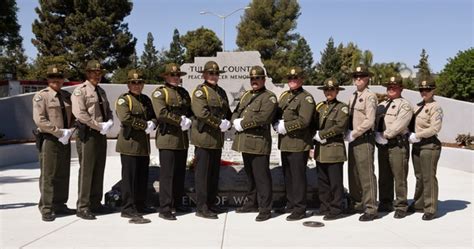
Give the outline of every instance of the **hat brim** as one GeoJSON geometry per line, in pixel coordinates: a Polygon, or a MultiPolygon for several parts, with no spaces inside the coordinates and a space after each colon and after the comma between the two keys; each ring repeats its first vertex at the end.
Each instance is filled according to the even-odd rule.
{"type": "Polygon", "coordinates": [[[64,78],[64,74],[58,73],[50,73],[49,75],[48,73],[46,77],[49,78],[57,77],[64,78]]]}
{"type": "Polygon", "coordinates": [[[159,75],[162,77],[164,77],[171,74],[179,74],[180,78],[181,77],[185,75],[187,75],[187,73],[185,72],[171,72],[169,73],[163,73],[159,75]]]}
{"type": "Polygon", "coordinates": [[[403,83],[388,82],[388,83],[383,84],[383,86],[387,87],[392,85],[396,85],[402,87],[403,87],[403,83]]]}
{"type": "Polygon", "coordinates": [[[373,73],[369,72],[355,72],[351,73],[352,77],[356,77],[360,76],[367,77],[372,77],[373,75],[373,73]]]}
{"type": "Polygon", "coordinates": [[[432,90],[437,88],[435,87],[426,86],[424,87],[417,87],[416,89],[420,90],[423,89],[431,89],[432,90]]]}
{"type": "Polygon", "coordinates": [[[345,88],[341,87],[330,87],[322,86],[317,88],[320,90],[334,89],[339,90],[345,90],[345,88]]]}
{"type": "Polygon", "coordinates": [[[145,80],[143,79],[129,79],[128,81],[127,79],[127,84],[133,82],[140,81],[138,82],[143,82],[144,84],[145,80]]]}

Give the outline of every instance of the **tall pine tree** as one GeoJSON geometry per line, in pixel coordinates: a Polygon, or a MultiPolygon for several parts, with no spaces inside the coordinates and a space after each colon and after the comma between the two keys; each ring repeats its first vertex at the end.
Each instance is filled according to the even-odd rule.
{"type": "Polygon", "coordinates": [[[316,64],[316,79],[318,84],[322,84],[327,78],[333,77],[337,79],[340,83],[344,84],[345,79],[345,75],[341,72],[342,65],[342,61],[341,56],[334,44],[334,41],[332,37],[330,37],[326,45],[325,50],[321,54],[321,58],[320,62],[316,64]]]}
{"type": "Polygon", "coordinates": [[[24,54],[24,50],[22,46],[22,38],[19,34],[20,26],[17,20],[17,13],[18,9],[15,0],[4,0],[0,9],[0,78],[7,78],[11,77],[13,79],[23,78],[26,76],[28,68],[26,55],[24,54]]]}
{"type": "Polygon", "coordinates": [[[244,51],[253,50],[259,51],[264,64],[270,77],[272,77],[274,82],[281,82],[288,66],[288,60],[290,52],[294,46],[299,36],[293,32],[297,25],[296,21],[300,14],[300,7],[297,0],[254,0],[249,4],[250,9],[246,9],[241,21],[238,26],[237,44],[240,50],[244,51]]]}
{"type": "Polygon", "coordinates": [[[91,59],[98,59],[103,61],[106,69],[111,72],[120,67],[126,67],[130,62],[131,56],[135,51],[136,38],[128,31],[128,24],[123,22],[124,18],[130,14],[133,5],[131,1],[125,0],[103,1],[90,1],[80,0],[76,1],[64,0],[39,0],[39,5],[36,9],[38,17],[33,24],[33,32],[36,38],[31,40],[37,48],[41,57],[54,57],[63,56],[71,69],[70,75],[71,79],[81,79],[84,73],[85,63],[91,59]]]}
{"type": "Polygon", "coordinates": [[[290,52],[288,58],[288,66],[298,66],[302,68],[307,76],[306,83],[311,84],[316,84],[315,80],[315,68],[313,64],[314,63],[313,58],[313,54],[309,46],[304,38],[300,37],[296,45],[290,52]]]}
{"type": "Polygon", "coordinates": [[[418,69],[417,78],[427,77],[431,77],[431,70],[429,66],[428,59],[429,55],[427,54],[425,49],[422,49],[420,56],[419,64],[413,67],[418,69]]]}
{"type": "Polygon", "coordinates": [[[181,40],[179,32],[176,28],[173,34],[173,38],[169,49],[165,54],[167,63],[175,63],[181,66],[184,62],[184,56],[185,52],[182,41],[181,40]]]}
{"type": "Polygon", "coordinates": [[[154,37],[150,31],[147,36],[147,41],[144,45],[144,50],[141,56],[140,61],[140,66],[143,73],[143,76],[145,80],[151,83],[156,82],[160,79],[159,72],[159,67],[158,52],[154,45],[154,37]]]}

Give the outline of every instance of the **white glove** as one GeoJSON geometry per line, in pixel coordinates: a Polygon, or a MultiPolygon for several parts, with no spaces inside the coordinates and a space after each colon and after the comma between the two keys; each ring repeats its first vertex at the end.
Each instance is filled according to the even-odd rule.
{"type": "Polygon", "coordinates": [[[227,131],[231,126],[231,125],[230,121],[229,121],[225,119],[223,119],[220,124],[219,127],[223,133],[224,132],[227,131]]]}
{"type": "Polygon", "coordinates": [[[237,118],[239,119],[235,119],[233,122],[233,125],[235,129],[239,132],[243,131],[244,130],[241,125],[241,123],[243,119],[244,118],[237,118]]]}
{"type": "Polygon", "coordinates": [[[325,139],[321,139],[319,133],[319,132],[318,130],[313,138],[314,139],[317,141],[322,144],[324,144],[328,141],[325,139]]]}
{"type": "Polygon", "coordinates": [[[284,135],[287,133],[286,129],[284,125],[284,120],[279,120],[278,122],[277,131],[279,134],[284,135]]]}
{"type": "Polygon", "coordinates": [[[410,143],[416,143],[421,142],[419,141],[421,140],[416,137],[416,133],[410,133],[409,140],[410,143]]]}
{"type": "Polygon", "coordinates": [[[375,136],[376,143],[383,145],[387,144],[388,142],[389,141],[385,138],[384,137],[382,132],[377,132],[376,131],[375,136]]]}
{"type": "Polygon", "coordinates": [[[192,123],[192,121],[190,119],[183,115],[182,117],[181,115],[181,120],[180,124],[182,131],[185,131],[189,129],[192,123]]]}
{"type": "Polygon", "coordinates": [[[101,134],[106,135],[112,127],[113,125],[113,121],[114,120],[110,119],[106,122],[98,123],[100,124],[102,128],[100,132],[101,134]]]}
{"type": "Polygon", "coordinates": [[[273,122],[272,126],[275,132],[277,132],[279,121],[278,121],[274,123],[273,122]]]}
{"type": "Polygon", "coordinates": [[[67,145],[69,142],[69,138],[71,137],[72,133],[72,129],[60,129],[61,132],[62,130],[63,135],[58,139],[62,144],[67,145]]]}
{"type": "Polygon", "coordinates": [[[349,131],[346,131],[344,138],[344,140],[348,142],[348,143],[352,143],[350,142],[354,141],[354,137],[352,135],[352,130],[347,130],[349,131]]]}
{"type": "Polygon", "coordinates": [[[146,134],[150,134],[156,127],[156,126],[153,121],[147,121],[147,128],[145,130],[146,134]]]}

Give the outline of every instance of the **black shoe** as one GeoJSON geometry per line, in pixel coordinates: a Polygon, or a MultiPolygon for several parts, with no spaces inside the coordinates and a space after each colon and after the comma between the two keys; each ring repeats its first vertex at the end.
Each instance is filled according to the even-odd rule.
{"type": "Polygon", "coordinates": [[[350,208],[346,209],[343,212],[343,213],[351,215],[354,214],[359,214],[363,213],[363,211],[358,209],[350,208]]]}
{"type": "Polygon", "coordinates": [[[432,220],[436,218],[436,215],[431,213],[424,213],[422,217],[422,220],[429,221],[427,220],[432,220]]]}
{"type": "Polygon", "coordinates": [[[91,210],[92,213],[99,214],[109,214],[114,212],[115,210],[106,206],[102,205],[99,206],[99,207],[92,209],[91,210]]]}
{"type": "Polygon", "coordinates": [[[239,207],[234,211],[237,213],[249,213],[258,212],[258,208],[257,207],[241,206],[243,207],[239,207]]]}
{"type": "Polygon", "coordinates": [[[153,207],[144,207],[142,208],[137,208],[137,210],[139,213],[146,214],[156,213],[157,211],[157,209],[153,207]]]}
{"type": "Polygon", "coordinates": [[[55,220],[56,216],[54,212],[50,212],[48,213],[42,214],[42,220],[46,222],[50,222],[55,220]]]}
{"type": "Polygon", "coordinates": [[[359,217],[359,221],[365,222],[366,221],[372,221],[378,217],[378,215],[377,214],[373,214],[365,213],[359,217]]]}
{"type": "Polygon", "coordinates": [[[413,213],[417,212],[422,213],[423,211],[423,209],[419,209],[415,208],[414,204],[413,203],[409,205],[407,209],[407,213],[413,213]]]}
{"type": "Polygon", "coordinates": [[[121,213],[121,217],[126,218],[132,219],[133,218],[142,217],[139,213],[135,212],[126,211],[122,211],[121,213]]]}
{"type": "Polygon", "coordinates": [[[88,210],[84,210],[82,211],[78,211],[76,214],[77,217],[87,220],[94,220],[96,219],[95,215],[88,210]]]}
{"type": "Polygon", "coordinates": [[[271,216],[271,212],[260,212],[255,219],[258,222],[264,221],[270,219],[272,215],[271,216]]]}
{"type": "Polygon", "coordinates": [[[344,215],[342,213],[338,214],[333,214],[330,213],[326,214],[323,218],[323,220],[329,221],[332,220],[336,220],[344,217],[344,215]]]}
{"type": "Polygon", "coordinates": [[[397,210],[396,212],[395,210],[394,218],[399,219],[406,217],[407,213],[406,212],[401,210],[397,210]]]}
{"type": "Polygon", "coordinates": [[[213,207],[209,207],[209,210],[213,212],[218,214],[227,212],[228,210],[229,209],[217,206],[211,206],[213,207]]]}
{"type": "Polygon", "coordinates": [[[175,212],[182,213],[190,213],[194,210],[190,207],[184,206],[179,206],[175,207],[175,212]]]}
{"type": "Polygon", "coordinates": [[[129,220],[129,223],[134,224],[144,224],[152,222],[150,221],[152,220],[141,217],[134,217],[129,220]]]}
{"type": "Polygon", "coordinates": [[[379,205],[378,210],[376,211],[381,212],[390,212],[394,211],[393,207],[385,205],[379,205]]]}
{"type": "Polygon", "coordinates": [[[159,217],[164,219],[167,220],[177,220],[177,218],[169,211],[167,212],[160,212],[159,217]]]}
{"type": "Polygon", "coordinates": [[[293,210],[294,209],[286,206],[284,207],[275,208],[275,212],[279,214],[292,213],[293,210]]]}
{"type": "Polygon", "coordinates": [[[205,211],[197,211],[195,215],[199,217],[210,219],[218,219],[218,218],[217,214],[211,211],[207,210],[205,211]]]}
{"type": "Polygon", "coordinates": [[[293,212],[295,213],[292,213],[288,216],[286,218],[287,221],[293,221],[300,220],[306,217],[305,213],[293,212]]]}
{"type": "Polygon", "coordinates": [[[328,214],[329,212],[330,211],[326,211],[316,210],[312,212],[312,215],[317,216],[323,216],[328,214]]]}
{"type": "Polygon", "coordinates": [[[76,214],[76,209],[71,209],[67,207],[63,207],[55,209],[55,213],[61,215],[71,215],[76,214]]]}

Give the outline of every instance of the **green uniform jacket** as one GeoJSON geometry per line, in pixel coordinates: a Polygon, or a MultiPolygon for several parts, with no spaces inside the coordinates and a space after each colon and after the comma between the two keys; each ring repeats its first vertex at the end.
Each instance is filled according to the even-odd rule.
{"type": "Polygon", "coordinates": [[[317,104],[316,109],[319,119],[319,135],[321,139],[325,139],[328,141],[324,144],[316,143],[315,153],[317,153],[316,161],[323,163],[335,163],[347,161],[344,139],[344,133],[347,128],[349,117],[349,110],[347,105],[335,99],[335,100],[329,102],[325,101],[317,104]]]}
{"type": "Polygon", "coordinates": [[[232,116],[232,121],[239,118],[243,118],[241,125],[244,130],[241,132],[236,132],[232,147],[233,150],[246,153],[264,155],[269,155],[271,151],[271,135],[270,126],[277,109],[277,100],[274,93],[263,88],[256,91],[251,90],[244,93],[239,103],[232,116]]]}
{"type": "Polygon", "coordinates": [[[314,100],[311,94],[302,88],[285,91],[280,97],[278,110],[276,115],[277,119],[283,119],[287,133],[284,135],[279,134],[278,148],[284,152],[298,152],[309,151],[312,146],[312,129],[310,129],[310,124],[313,119],[313,115],[315,108],[314,100]]]}
{"type": "Polygon", "coordinates": [[[153,106],[158,122],[158,126],[156,134],[156,147],[159,149],[182,150],[187,149],[189,145],[188,131],[182,131],[180,124],[181,122],[181,116],[192,117],[191,104],[191,100],[188,92],[183,87],[175,86],[166,83],[165,85],[157,88],[152,94],[153,106]]]}
{"type": "Polygon", "coordinates": [[[136,95],[129,92],[121,95],[116,102],[116,114],[121,123],[121,128],[117,138],[116,151],[122,154],[136,156],[150,156],[150,136],[144,132],[147,127],[147,121],[153,121],[156,125],[156,120],[150,98],[144,94],[136,95]]]}
{"type": "Polygon", "coordinates": [[[195,116],[191,129],[191,143],[198,147],[210,149],[222,149],[224,141],[224,134],[219,127],[221,120],[225,119],[230,120],[232,114],[229,108],[228,100],[224,89],[216,85],[215,86],[205,82],[205,83],[198,85],[194,91],[192,97],[192,110],[195,116]]]}

